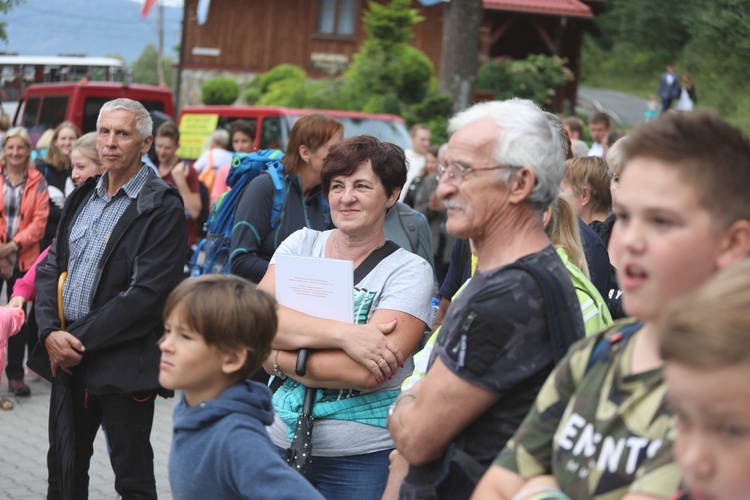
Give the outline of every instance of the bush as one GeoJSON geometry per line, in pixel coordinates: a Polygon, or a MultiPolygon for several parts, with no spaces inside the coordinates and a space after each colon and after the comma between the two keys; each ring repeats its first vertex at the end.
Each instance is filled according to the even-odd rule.
{"type": "Polygon", "coordinates": [[[239,96],[240,92],[240,88],[235,80],[227,77],[218,77],[205,82],[202,87],[202,95],[201,99],[203,104],[209,105],[214,104],[220,105],[225,104],[233,104],[239,96]]]}
{"type": "Polygon", "coordinates": [[[252,86],[248,86],[242,94],[242,100],[245,104],[252,105],[256,104],[262,96],[262,92],[257,88],[252,86]]]}
{"type": "Polygon", "coordinates": [[[270,91],[271,87],[276,83],[280,81],[287,80],[303,81],[306,79],[307,75],[303,68],[290,64],[281,64],[260,75],[252,82],[252,86],[256,87],[260,90],[261,94],[265,94],[270,91]]]}
{"type": "Polygon", "coordinates": [[[264,93],[257,103],[260,105],[271,106],[280,106],[300,108],[306,107],[306,88],[307,84],[306,80],[284,79],[273,83],[269,88],[268,92],[264,93]]]}
{"type": "Polygon", "coordinates": [[[308,82],[305,86],[306,102],[306,107],[321,109],[339,109],[343,110],[348,109],[346,99],[342,92],[342,87],[343,83],[341,79],[323,79],[312,82],[308,82]]]}
{"type": "Polygon", "coordinates": [[[511,60],[501,62],[491,61],[483,65],[478,72],[476,90],[497,92],[497,100],[503,100],[515,97],[530,99],[544,107],[549,106],[557,88],[573,79],[573,74],[566,66],[566,61],[556,56],[530,55],[525,59],[517,61],[511,60]]]}

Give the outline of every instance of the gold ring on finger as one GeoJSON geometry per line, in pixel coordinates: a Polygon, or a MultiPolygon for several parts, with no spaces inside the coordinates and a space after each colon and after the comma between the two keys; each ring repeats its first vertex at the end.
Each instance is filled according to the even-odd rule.
{"type": "Polygon", "coordinates": [[[378,365],[382,364],[380,363],[383,362],[385,361],[383,357],[380,357],[380,358],[377,362],[378,365]]]}

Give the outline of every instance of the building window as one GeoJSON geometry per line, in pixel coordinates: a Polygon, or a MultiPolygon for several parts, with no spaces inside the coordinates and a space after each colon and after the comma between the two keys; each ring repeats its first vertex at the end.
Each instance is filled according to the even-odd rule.
{"type": "Polygon", "coordinates": [[[357,0],[320,0],[320,7],[317,30],[319,34],[347,36],[353,36],[355,32],[355,17],[357,4],[357,0]]]}

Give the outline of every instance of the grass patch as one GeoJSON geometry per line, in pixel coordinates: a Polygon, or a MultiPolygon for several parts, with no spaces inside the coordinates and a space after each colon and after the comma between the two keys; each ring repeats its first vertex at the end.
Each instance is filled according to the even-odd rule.
{"type": "MultiPolygon", "coordinates": [[[[646,99],[653,95],[658,96],[659,79],[665,67],[663,54],[632,50],[607,52],[598,47],[590,38],[586,36],[581,57],[581,85],[591,87],[615,90],[646,99]]],[[[697,109],[706,108],[717,111],[724,119],[740,128],[746,133],[750,133],[750,88],[727,88],[722,80],[715,75],[691,73],[695,85],[698,98],[697,109]],[[727,96],[731,96],[731,105],[727,105],[727,96]]],[[[678,61],[674,64],[677,74],[683,74],[687,69],[678,61]]]]}

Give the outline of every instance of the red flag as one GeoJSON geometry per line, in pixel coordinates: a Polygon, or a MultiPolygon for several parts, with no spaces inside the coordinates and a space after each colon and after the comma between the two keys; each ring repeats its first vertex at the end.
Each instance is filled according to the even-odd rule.
{"type": "Polygon", "coordinates": [[[157,0],[144,0],[144,2],[141,13],[144,18],[146,18],[155,4],[157,0]]]}

